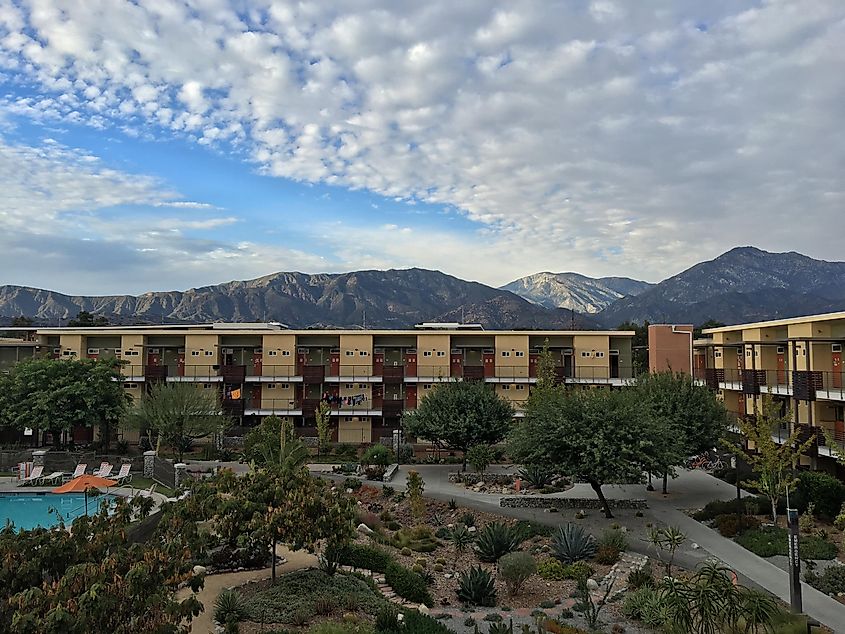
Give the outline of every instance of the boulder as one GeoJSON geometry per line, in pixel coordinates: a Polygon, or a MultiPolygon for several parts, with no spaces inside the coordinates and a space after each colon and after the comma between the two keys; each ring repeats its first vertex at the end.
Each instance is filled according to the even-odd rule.
{"type": "Polygon", "coordinates": [[[197,565],[193,567],[193,574],[198,576],[201,575],[205,575],[207,571],[206,566],[197,565]]]}
{"type": "Polygon", "coordinates": [[[363,534],[370,535],[374,534],[374,531],[365,524],[364,523],[360,523],[357,527],[357,531],[363,534]]]}

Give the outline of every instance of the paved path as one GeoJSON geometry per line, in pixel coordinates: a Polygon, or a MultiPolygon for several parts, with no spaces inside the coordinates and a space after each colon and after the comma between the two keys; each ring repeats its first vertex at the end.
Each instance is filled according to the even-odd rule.
{"type": "MultiPolygon", "coordinates": [[[[203,588],[196,596],[204,608],[200,615],[192,620],[190,630],[191,634],[208,634],[214,631],[213,622],[214,603],[218,595],[225,589],[241,585],[247,582],[269,579],[271,575],[271,567],[266,569],[208,575],[203,588]]],[[[281,546],[277,548],[277,554],[287,559],[286,564],[277,565],[277,574],[283,574],[299,569],[317,566],[317,557],[304,551],[293,552],[281,546]]],[[[177,596],[180,600],[190,596],[190,590],[186,588],[177,592],[177,596]]]]}
{"type": "MultiPolygon", "coordinates": [[[[732,499],[736,494],[736,488],[703,472],[683,470],[676,479],[669,482],[669,494],[665,496],[660,493],[661,482],[655,480],[656,491],[648,493],[642,485],[605,487],[606,498],[645,498],[650,506],[643,521],[629,511],[614,511],[617,520],[605,520],[597,510],[585,521],[594,532],[615,521],[632,528],[631,550],[654,556],[654,552],[637,537],[640,530],[645,531],[644,522],[650,519],[679,527],[688,535],[687,546],[696,543],[702,548],[695,550],[688,547],[676,556],[676,564],[690,569],[711,555],[724,562],[735,570],[743,583],[765,589],[784,601],[789,603],[788,574],[776,566],[688,516],[683,510],[700,508],[713,499],[732,499]]],[[[527,509],[499,508],[499,499],[503,496],[476,493],[448,482],[448,472],[458,470],[459,465],[415,465],[401,467],[392,484],[397,490],[403,487],[408,470],[415,469],[425,478],[425,496],[444,501],[454,499],[465,507],[534,521],[548,525],[557,525],[572,520],[566,513],[548,513],[527,509]]],[[[845,632],[845,605],[802,582],[803,606],[804,612],[837,632],[845,632]]],[[[586,485],[578,485],[556,496],[593,498],[595,493],[586,485]]],[[[497,470],[513,472],[512,468],[498,466],[497,470]]]]}

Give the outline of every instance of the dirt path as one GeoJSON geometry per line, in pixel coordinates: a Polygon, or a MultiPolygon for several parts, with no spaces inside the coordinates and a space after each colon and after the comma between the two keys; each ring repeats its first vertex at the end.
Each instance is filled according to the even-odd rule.
{"type": "MultiPolygon", "coordinates": [[[[269,579],[271,575],[270,567],[263,569],[210,575],[206,577],[204,587],[196,596],[205,608],[201,614],[191,621],[191,634],[208,634],[213,632],[213,619],[214,603],[217,597],[223,589],[240,585],[249,581],[269,579]]],[[[283,574],[299,569],[317,566],[317,557],[304,551],[297,551],[293,552],[283,547],[277,547],[277,554],[288,560],[285,564],[277,566],[277,574],[283,574]]],[[[182,599],[190,596],[190,589],[186,588],[179,591],[177,598],[182,599]]]]}

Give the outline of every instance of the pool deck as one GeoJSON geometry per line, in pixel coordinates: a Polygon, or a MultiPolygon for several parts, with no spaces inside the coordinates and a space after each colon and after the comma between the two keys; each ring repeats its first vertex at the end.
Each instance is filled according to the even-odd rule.
{"type": "MultiPolygon", "coordinates": [[[[35,486],[31,485],[23,486],[18,486],[18,480],[15,476],[7,477],[0,477],[0,493],[15,493],[28,494],[49,493],[55,486],[51,485],[47,486],[35,486]]],[[[135,488],[130,485],[128,486],[113,487],[106,490],[109,494],[118,495],[125,497],[132,497],[136,495],[146,496],[150,496],[149,489],[143,489],[135,488]]],[[[151,496],[155,502],[155,509],[169,499],[160,493],[153,492],[151,496]]]]}

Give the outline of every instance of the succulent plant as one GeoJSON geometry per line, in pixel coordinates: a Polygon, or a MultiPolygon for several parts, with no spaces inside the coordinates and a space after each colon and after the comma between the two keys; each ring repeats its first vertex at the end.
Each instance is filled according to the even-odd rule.
{"type": "Polygon", "coordinates": [[[496,593],[493,576],[486,570],[479,566],[474,566],[467,571],[461,572],[458,587],[458,597],[461,602],[472,605],[488,607],[495,607],[496,599],[496,593]]]}
{"type": "Polygon", "coordinates": [[[552,554],[563,563],[571,563],[589,558],[595,555],[597,547],[595,538],[581,527],[571,523],[559,527],[552,537],[552,554]]]}
{"type": "Polygon", "coordinates": [[[529,464],[520,469],[518,472],[519,477],[530,485],[537,488],[541,488],[551,483],[554,476],[553,472],[545,466],[536,464],[529,464]]]}
{"type": "Polygon", "coordinates": [[[499,521],[488,524],[480,531],[476,540],[476,552],[478,557],[482,562],[495,563],[504,555],[517,550],[525,539],[527,534],[523,525],[515,524],[510,525],[499,521]]]}

